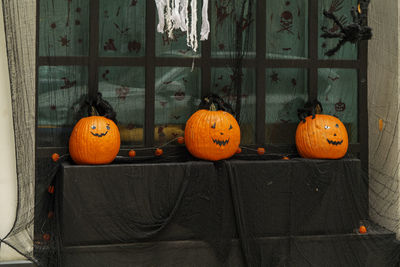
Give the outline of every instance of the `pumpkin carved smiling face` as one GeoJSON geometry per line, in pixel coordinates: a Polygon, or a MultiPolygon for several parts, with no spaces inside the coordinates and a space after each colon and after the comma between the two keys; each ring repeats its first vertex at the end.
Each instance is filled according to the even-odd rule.
{"type": "Polygon", "coordinates": [[[94,132],[97,128],[94,124],[91,126],[89,127],[93,130],[89,132],[92,134],[92,135],[100,138],[106,135],[107,135],[108,131],[110,131],[111,127],[110,129],[110,124],[108,123],[106,123],[105,130],[107,131],[98,133],[94,132]]]}
{"type": "Polygon", "coordinates": [[[75,163],[80,164],[107,164],[114,160],[119,151],[120,145],[120,135],[117,127],[113,121],[101,116],[92,116],[81,119],[75,126],[72,132],[69,143],[69,148],[70,154],[75,163]]]}
{"type": "Polygon", "coordinates": [[[186,124],[185,133],[185,143],[187,148],[192,155],[198,158],[214,161],[229,158],[235,154],[240,144],[240,128],[235,118],[229,113],[222,111],[217,111],[199,110],[190,117],[186,124]]]}
{"type": "Polygon", "coordinates": [[[313,120],[311,116],[305,118],[305,122],[300,122],[297,128],[296,135],[296,143],[297,149],[300,155],[305,158],[334,159],[342,158],[346,154],[348,147],[348,136],[346,128],[340,120],[334,116],[317,114],[313,120]]]}

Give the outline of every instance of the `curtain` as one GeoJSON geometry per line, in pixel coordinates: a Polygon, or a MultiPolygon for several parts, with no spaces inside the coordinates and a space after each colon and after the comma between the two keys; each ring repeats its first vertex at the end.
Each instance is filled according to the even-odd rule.
{"type": "Polygon", "coordinates": [[[10,232],[2,241],[16,250],[21,254],[29,258],[33,258],[33,229],[34,207],[35,185],[35,79],[36,19],[36,0],[24,0],[20,1],[8,0],[2,1],[4,14],[7,48],[11,88],[11,97],[15,136],[16,157],[17,161],[18,196],[17,211],[14,225],[10,232]]]}

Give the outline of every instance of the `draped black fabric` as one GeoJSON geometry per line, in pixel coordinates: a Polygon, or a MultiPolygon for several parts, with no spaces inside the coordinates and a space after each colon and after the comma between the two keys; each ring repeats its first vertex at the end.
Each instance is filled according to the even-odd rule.
{"type": "Polygon", "coordinates": [[[47,246],[51,250],[38,250],[39,260],[43,265],[76,266],[396,266],[398,262],[398,247],[394,234],[370,221],[368,215],[368,185],[358,159],[326,160],[309,160],[298,158],[284,160],[237,156],[232,160],[213,162],[199,161],[183,155],[181,159],[168,162],[167,158],[156,160],[148,158],[134,160],[119,158],[112,165],[96,166],[75,165],[67,162],[63,163],[55,180],[56,219],[52,220],[53,228],[48,230],[52,237],[47,246]],[[358,233],[359,225],[366,225],[368,234],[358,233]]]}

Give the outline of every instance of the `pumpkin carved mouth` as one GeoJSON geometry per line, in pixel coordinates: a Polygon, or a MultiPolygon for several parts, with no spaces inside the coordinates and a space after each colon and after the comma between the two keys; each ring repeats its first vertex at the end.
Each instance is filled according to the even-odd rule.
{"type": "Polygon", "coordinates": [[[224,146],[229,143],[229,139],[225,140],[221,140],[215,139],[212,138],[213,142],[220,146],[224,146]]]}
{"type": "Polygon", "coordinates": [[[101,134],[90,132],[91,134],[98,137],[102,137],[106,135],[107,135],[108,131],[104,132],[106,133],[101,133],[101,134]]]}
{"type": "Polygon", "coordinates": [[[339,141],[335,141],[327,139],[328,143],[336,146],[339,145],[341,145],[343,142],[343,140],[339,141]]]}

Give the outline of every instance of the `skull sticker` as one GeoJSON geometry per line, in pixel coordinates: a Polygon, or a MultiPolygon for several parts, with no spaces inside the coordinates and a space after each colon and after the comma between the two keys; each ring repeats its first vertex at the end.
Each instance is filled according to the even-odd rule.
{"type": "Polygon", "coordinates": [[[293,31],[292,33],[291,29],[293,26],[293,14],[289,11],[283,11],[280,17],[280,23],[281,29],[277,31],[279,32],[283,32],[285,31],[291,34],[293,34],[293,31]]]}

